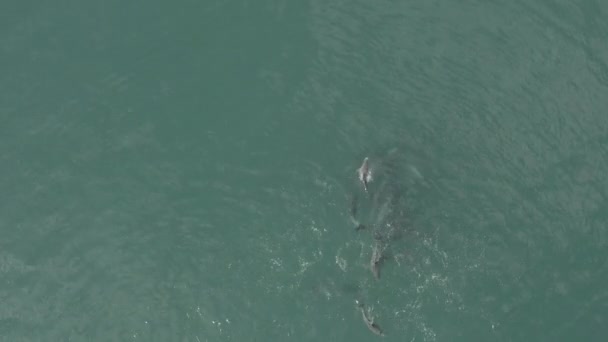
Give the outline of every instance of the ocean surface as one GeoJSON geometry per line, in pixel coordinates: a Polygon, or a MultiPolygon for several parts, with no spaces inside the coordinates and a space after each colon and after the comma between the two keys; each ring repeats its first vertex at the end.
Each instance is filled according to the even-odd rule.
{"type": "Polygon", "coordinates": [[[555,1],[386,0],[230,1],[35,1],[8,1],[0,7],[0,341],[463,341],[607,341],[608,324],[608,2],[597,0],[555,1]],[[373,174],[367,194],[358,180],[356,171],[368,156],[373,174]],[[381,256],[379,280],[374,277],[372,255],[381,256]],[[364,320],[379,326],[385,337],[375,336],[364,320]]]}

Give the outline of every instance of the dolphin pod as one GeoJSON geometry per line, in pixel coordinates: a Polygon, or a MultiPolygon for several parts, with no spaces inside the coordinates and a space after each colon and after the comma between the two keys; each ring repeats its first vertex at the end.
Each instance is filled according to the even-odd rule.
{"type": "MultiPolygon", "coordinates": [[[[356,232],[369,229],[373,240],[369,264],[369,269],[377,282],[380,278],[382,267],[386,258],[387,250],[391,241],[398,239],[402,236],[406,219],[403,208],[405,190],[400,176],[399,161],[390,156],[381,160],[373,160],[366,156],[360,167],[356,170],[359,182],[362,186],[365,199],[370,207],[369,222],[361,223],[358,218],[361,191],[355,191],[350,199],[350,219],[354,226],[356,232]]],[[[357,301],[357,308],[361,312],[364,323],[373,334],[384,337],[384,333],[371,317],[367,315],[363,304],[357,301]]],[[[395,151],[391,151],[393,157],[395,151]]]]}

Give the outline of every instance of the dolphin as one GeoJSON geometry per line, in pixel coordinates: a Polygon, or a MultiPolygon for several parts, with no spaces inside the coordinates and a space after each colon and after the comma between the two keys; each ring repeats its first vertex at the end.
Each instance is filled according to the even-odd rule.
{"type": "Polygon", "coordinates": [[[384,334],[380,327],[374,322],[373,318],[370,319],[367,315],[364,308],[364,304],[358,301],[356,301],[356,303],[362,315],[363,320],[366,325],[370,331],[379,336],[384,336],[384,334]]]}
{"type": "Polygon", "coordinates": [[[369,158],[365,157],[363,162],[361,166],[357,170],[358,176],[360,181],[362,182],[365,192],[368,192],[368,183],[372,181],[372,175],[371,170],[369,166],[369,158]]]}

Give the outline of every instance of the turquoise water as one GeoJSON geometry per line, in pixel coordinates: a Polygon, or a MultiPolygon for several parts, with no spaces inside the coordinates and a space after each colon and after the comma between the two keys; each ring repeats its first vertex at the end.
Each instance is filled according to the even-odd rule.
{"type": "Polygon", "coordinates": [[[274,1],[82,2],[11,1],[0,6],[0,66],[0,253],[0,341],[366,341],[379,338],[368,331],[354,301],[362,302],[390,341],[603,341],[608,330],[608,263],[605,255],[608,244],[608,114],[608,5],[600,1],[559,2],[389,1],[274,1]],[[369,272],[375,232],[402,231],[401,237],[390,241],[378,280],[369,272]],[[367,155],[374,164],[370,194],[362,193],[355,171],[367,155]],[[369,227],[357,233],[349,217],[352,193],[359,195],[358,219],[369,227]]]}

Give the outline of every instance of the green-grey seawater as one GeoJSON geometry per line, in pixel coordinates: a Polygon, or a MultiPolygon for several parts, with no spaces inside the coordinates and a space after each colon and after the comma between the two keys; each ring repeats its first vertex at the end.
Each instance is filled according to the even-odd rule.
{"type": "Polygon", "coordinates": [[[315,0],[303,1],[8,1],[0,5],[0,336],[0,341],[457,341],[606,341],[608,328],[608,1],[463,1],[315,0]],[[391,241],[377,281],[369,270],[375,234],[398,228],[402,236],[391,241]],[[365,157],[387,167],[371,182],[369,195],[362,191],[355,172],[365,157]],[[386,337],[375,336],[366,326],[355,301],[360,301],[386,337]],[[359,196],[358,218],[371,227],[356,232],[350,218],[353,193],[359,196]]]}

